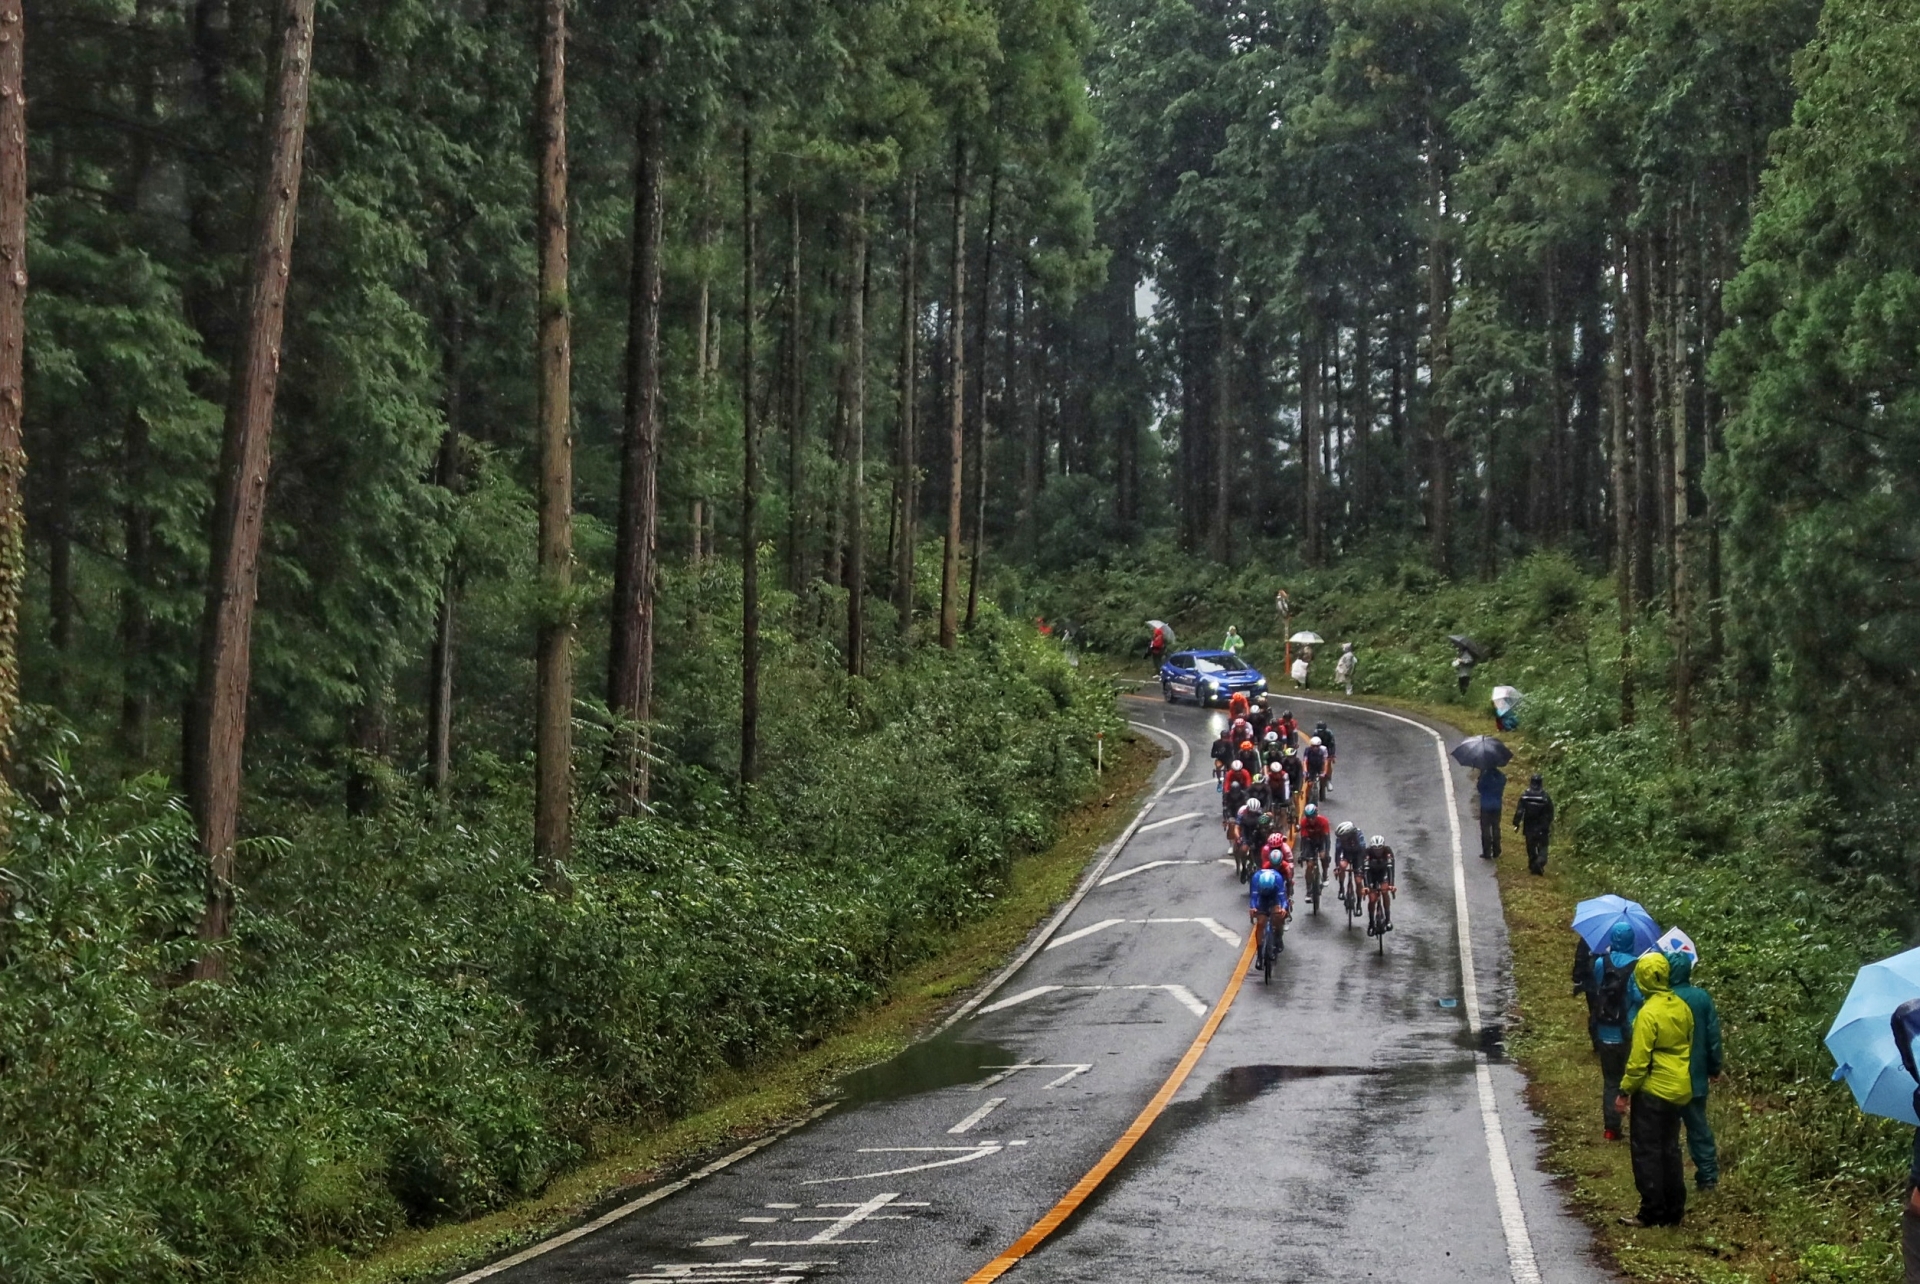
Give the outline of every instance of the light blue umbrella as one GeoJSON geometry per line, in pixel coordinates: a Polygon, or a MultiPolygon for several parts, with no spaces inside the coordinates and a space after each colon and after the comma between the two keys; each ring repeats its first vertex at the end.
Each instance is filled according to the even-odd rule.
{"type": "Polygon", "coordinates": [[[1856,976],[1846,1000],[1824,1040],[1838,1067],[1831,1078],[1847,1082],[1862,1112],[1919,1125],[1912,1103],[1916,1084],[1903,1065],[1891,1031],[1890,1014],[1905,1001],[1920,997],[1920,948],[1863,967],[1856,976]]]}
{"type": "Polygon", "coordinates": [[[1577,903],[1571,926],[1596,954],[1607,948],[1611,931],[1615,924],[1624,920],[1632,926],[1635,934],[1633,951],[1636,956],[1653,947],[1660,936],[1660,930],[1655,922],[1639,904],[1616,895],[1609,894],[1577,903]]]}

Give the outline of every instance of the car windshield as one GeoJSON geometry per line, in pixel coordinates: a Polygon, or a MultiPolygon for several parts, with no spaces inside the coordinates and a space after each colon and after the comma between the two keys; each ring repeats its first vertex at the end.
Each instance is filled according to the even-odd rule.
{"type": "Polygon", "coordinates": [[[1194,667],[1200,674],[1233,673],[1247,672],[1247,666],[1236,658],[1229,656],[1220,657],[1195,657],[1194,667]]]}

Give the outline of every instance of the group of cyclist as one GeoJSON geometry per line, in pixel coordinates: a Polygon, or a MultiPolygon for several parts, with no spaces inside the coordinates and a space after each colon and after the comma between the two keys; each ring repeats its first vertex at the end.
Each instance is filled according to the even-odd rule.
{"type": "MultiPolygon", "coordinates": [[[[1365,837],[1351,820],[1333,826],[1321,809],[1331,789],[1337,755],[1334,734],[1323,720],[1304,734],[1290,709],[1275,715],[1266,695],[1253,702],[1237,694],[1229,707],[1228,722],[1210,750],[1220,790],[1224,824],[1239,877],[1249,885],[1249,922],[1256,934],[1285,923],[1293,902],[1296,852],[1307,871],[1315,904],[1329,872],[1350,913],[1363,901],[1368,907],[1368,935],[1379,935],[1391,930],[1390,900],[1393,889],[1394,852],[1383,836],[1365,837]]],[[[1275,933],[1274,953],[1284,948],[1282,935],[1275,933]]]]}

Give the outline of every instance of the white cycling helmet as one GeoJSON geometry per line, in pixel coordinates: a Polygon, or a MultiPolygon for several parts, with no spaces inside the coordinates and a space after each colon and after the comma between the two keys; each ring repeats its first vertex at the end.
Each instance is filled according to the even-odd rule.
{"type": "Polygon", "coordinates": [[[1231,770],[1238,771],[1244,769],[1242,761],[1238,759],[1232,760],[1231,770]]]}
{"type": "Polygon", "coordinates": [[[1369,840],[1369,846],[1374,847],[1384,847],[1388,845],[1383,835],[1374,835],[1369,840]]]}
{"type": "Polygon", "coordinates": [[[1322,746],[1322,740],[1317,736],[1311,738],[1310,744],[1313,746],[1322,746]]]}
{"type": "Polygon", "coordinates": [[[1357,832],[1357,826],[1352,822],[1343,822],[1336,827],[1335,834],[1342,836],[1352,835],[1357,832]]]}

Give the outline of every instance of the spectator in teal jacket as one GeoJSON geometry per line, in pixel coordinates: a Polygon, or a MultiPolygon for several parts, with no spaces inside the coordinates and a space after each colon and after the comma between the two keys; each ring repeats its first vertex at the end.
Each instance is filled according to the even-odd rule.
{"type": "Polygon", "coordinates": [[[1694,956],[1681,952],[1669,955],[1673,993],[1685,1002],[1695,1015],[1691,1058],[1692,1100],[1681,1113],[1689,1152],[1694,1162],[1696,1187],[1702,1192],[1715,1189],[1719,1176],[1715,1138],[1707,1117],[1708,1084],[1723,1073],[1723,1049],[1720,1023],[1714,1002],[1705,990],[1690,982],[1694,956]]]}

